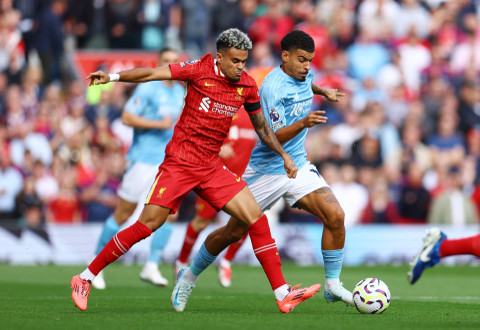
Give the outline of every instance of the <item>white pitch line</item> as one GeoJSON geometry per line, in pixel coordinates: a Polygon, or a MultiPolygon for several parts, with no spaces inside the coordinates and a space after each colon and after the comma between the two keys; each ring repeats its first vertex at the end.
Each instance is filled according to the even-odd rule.
{"type": "Polygon", "coordinates": [[[396,300],[417,301],[432,301],[436,302],[449,301],[455,300],[460,302],[464,302],[475,303],[480,302],[480,297],[476,296],[395,296],[391,298],[393,299],[391,300],[396,300]]]}

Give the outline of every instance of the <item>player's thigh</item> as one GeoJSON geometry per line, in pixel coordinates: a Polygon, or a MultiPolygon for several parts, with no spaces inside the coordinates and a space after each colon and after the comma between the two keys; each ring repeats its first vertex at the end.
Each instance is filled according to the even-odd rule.
{"type": "Polygon", "coordinates": [[[253,196],[249,189],[245,186],[242,190],[235,195],[224,207],[223,210],[235,218],[247,224],[248,225],[252,224],[261,217],[263,213],[253,196]]]}
{"type": "Polygon", "coordinates": [[[120,197],[117,205],[114,212],[114,218],[117,223],[117,224],[121,225],[127,221],[129,217],[133,214],[137,206],[137,202],[132,203],[120,197]]]}
{"type": "Polygon", "coordinates": [[[247,182],[249,188],[260,208],[264,211],[270,209],[289,189],[292,179],[288,178],[287,175],[267,175],[257,172],[248,166],[242,178],[247,182]]]}
{"type": "Polygon", "coordinates": [[[292,186],[284,197],[290,205],[298,207],[307,211],[320,218],[323,222],[336,221],[341,217],[343,221],[343,211],[333,192],[324,179],[312,164],[307,164],[297,173],[297,178],[292,181],[292,186]]]}
{"type": "Polygon", "coordinates": [[[128,202],[137,204],[139,201],[143,201],[151,186],[155,179],[155,177],[158,171],[158,166],[137,162],[130,165],[125,172],[120,186],[117,193],[119,197],[128,202]]]}

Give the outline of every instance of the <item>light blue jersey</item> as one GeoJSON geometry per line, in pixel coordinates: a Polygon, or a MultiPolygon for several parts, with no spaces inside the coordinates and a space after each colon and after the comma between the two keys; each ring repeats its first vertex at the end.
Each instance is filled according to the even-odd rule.
{"type": "MultiPolygon", "coordinates": [[[[292,78],[282,71],[280,66],[274,69],[267,75],[260,88],[261,104],[266,120],[275,133],[279,128],[289,126],[307,116],[311,109],[313,96],[312,86],[313,74],[309,72],[305,81],[299,81],[292,78]]],[[[284,164],[283,160],[279,155],[262,143],[252,150],[249,166],[256,171],[263,174],[285,174],[284,164]]],[[[304,142],[308,129],[306,128],[293,138],[282,145],[284,149],[291,157],[299,169],[303,167],[307,162],[307,154],[304,147],[304,142]]]]}
{"type": "MultiPolygon", "coordinates": [[[[166,86],[162,81],[152,81],[145,83],[139,84],[130,98],[125,105],[124,110],[141,117],[152,120],[159,120],[170,115],[175,123],[182,109],[184,98],[184,89],[178,82],[172,87],[166,86]]],[[[173,127],[167,130],[151,129],[134,129],[133,141],[126,158],[130,163],[139,162],[155,165],[161,164],[164,159],[166,146],[173,136],[173,127]]]]}

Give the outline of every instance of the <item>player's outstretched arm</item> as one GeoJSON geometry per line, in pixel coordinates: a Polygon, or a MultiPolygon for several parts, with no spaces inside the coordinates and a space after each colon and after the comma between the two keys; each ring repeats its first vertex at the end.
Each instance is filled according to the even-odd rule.
{"type": "Polygon", "coordinates": [[[139,68],[123,71],[116,74],[107,74],[100,70],[90,74],[86,78],[90,80],[89,86],[96,85],[105,84],[109,82],[117,81],[126,82],[132,82],[136,83],[152,81],[157,80],[171,80],[172,78],[170,67],[167,65],[155,68],[139,68]]]}
{"type": "Polygon", "coordinates": [[[148,119],[134,114],[124,110],[121,116],[122,123],[127,126],[139,129],[157,129],[166,130],[172,128],[174,123],[171,116],[164,117],[163,119],[157,120],[148,119]]]}
{"type": "Polygon", "coordinates": [[[263,143],[282,157],[284,161],[284,166],[286,171],[289,178],[295,178],[298,169],[294,162],[291,158],[285,151],[281,145],[275,134],[269,126],[266,121],[262,111],[255,114],[249,114],[252,123],[254,127],[257,134],[263,143]]]}
{"type": "Polygon", "coordinates": [[[322,88],[313,83],[312,84],[312,90],[314,94],[323,96],[329,101],[334,102],[338,102],[340,97],[346,96],[344,95],[346,94],[337,90],[339,89],[322,88]]]}

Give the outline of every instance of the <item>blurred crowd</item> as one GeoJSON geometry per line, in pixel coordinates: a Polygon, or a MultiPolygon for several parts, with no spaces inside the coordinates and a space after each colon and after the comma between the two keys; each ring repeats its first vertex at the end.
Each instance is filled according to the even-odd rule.
{"type": "MultiPolygon", "coordinates": [[[[319,86],[343,90],[347,94],[339,103],[331,104],[318,97],[313,108],[326,110],[329,123],[310,129],[306,146],[310,158],[331,186],[346,214],[346,226],[352,226],[358,223],[429,223],[461,225],[479,223],[480,208],[480,0],[165,0],[0,0],[0,224],[13,223],[34,228],[48,222],[64,223],[102,221],[112,212],[117,200],[116,191],[125,167],[124,155],[130,144],[132,132],[121,123],[120,116],[124,104],[135,86],[127,84],[108,84],[96,96],[89,99],[83,77],[76,77],[69,58],[78,49],[156,50],[167,46],[178,50],[191,60],[213,51],[216,36],[226,28],[235,27],[247,32],[254,43],[246,70],[260,83],[269,70],[280,63],[280,39],[292,29],[304,30],[314,38],[316,49],[312,68],[319,86]]],[[[287,207],[280,215],[281,221],[320,221],[287,207]]]]}

